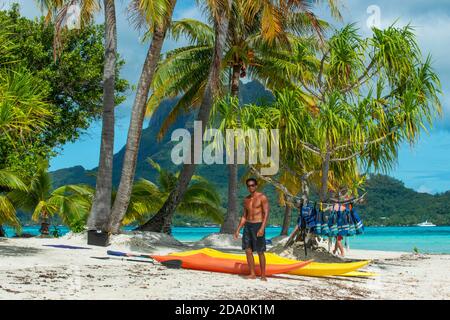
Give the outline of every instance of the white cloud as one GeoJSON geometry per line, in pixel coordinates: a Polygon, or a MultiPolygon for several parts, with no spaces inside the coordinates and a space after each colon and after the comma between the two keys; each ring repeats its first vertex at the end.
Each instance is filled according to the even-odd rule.
{"type": "Polygon", "coordinates": [[[417,192],[421,193],[434,194],[436,193],[436,191],[432,189],[425,185],[421,185],[417,190],[417,192]]]}

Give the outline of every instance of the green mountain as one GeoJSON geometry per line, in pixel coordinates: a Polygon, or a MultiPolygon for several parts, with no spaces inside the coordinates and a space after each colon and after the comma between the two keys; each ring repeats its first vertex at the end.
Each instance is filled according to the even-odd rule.
{"type": "MultiPolygon", "coordinates": [[[[414,224],[421,222],[427,219],[437,224],[450,224],[450,192],[434,195],[419,193],[411,189],[406,188],[402,182],[387,176],[374,175],[368,181],[365,187],[367,194],[364,204],[357,206],[366,225],[391,225],[414,224]]],[[[143,178],[156,181],[156,172],[145,160],[150,157],[164,167],[174,171],[180,170],[170,160],[171,150],[174,144],[170,140],[170,134],[166,134],[162,140],[158,141],[156,137],[162,122],[173,106],[176,100],[165,101],[151,118],[147,127],[143,132],[136,172],[136,179],[143,178]]],[[[54,187],[69,184],[85,183],[95,186],[95,170],[85,170],[81,165],[52,172],[54,187]]],[[[205,177],[216,186],[223,198],[223,206],[226,207],[227,183],[228,174],[226,165],[198,165],[196,173],[205,177]]],[[[260,102],[266,102],[273,99],[272,93],[268,92],[260,82],[253,81],[241,85],[240,99],[243,103],[260,102]]],[[[278,198],[275,188],[271,186],[266,186],[263,191],[268,195],[271,206],[270,224],[282,224],[284,209],[278,205],[278,198]]],[[[114,157],[113,183],[118,186],[125,150],[123,147],[114,157]]],[[[172,125],[168,132],[172,132],[176,128],[192,128],[194,114],[184,114],[172,125]]],[[[188,222],[192,224],[201,224],[207,221],[176,215],[175,224],[182,225],[188,222]]],[[[239,193],[241,200],[247,194],[243,183],[239,193]]],[[[239,173],[241,177],[246,170],[242,165],[239,173]]],[[[293,215],[297,216],[297,211],[293,215]]]]}
{"type": "Polygon", "coordinates": [[[405,187],[404,183],[396,179],[383,175],[373,175],[368,180],[365,187],[367,194],[365,201],[359,208],[366,224],[374,225],[411,225],[428,220],[438,225],[450,225],[450,190],[444,193],[433,195],[425,193],[419,193],[412,189],[405,187]]]}

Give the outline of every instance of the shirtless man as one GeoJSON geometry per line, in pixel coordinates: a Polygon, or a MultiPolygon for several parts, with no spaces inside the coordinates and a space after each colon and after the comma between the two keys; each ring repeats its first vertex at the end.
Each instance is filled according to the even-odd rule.
{"type": "Polygon", "coordinates": [[[257,182],[255,178],[250,178],[245,182],[250,193],[244,200],[244,212],[239,225],[234,235],[234,239],[238,239],[240,230],[243,226],[244,228],[242,243],[242,249],[245,250],[250,271],[250,275],[247,276],[248,279],[256,279],[255,268],[255,264],[253,254],[254,250],[258,253],[259,257],[261,272],[261,280],[267,281],[265,274],[266,265],[266,261],[264,252],[266,251],[265,230],[269,214],[269,205],[267,197],[262,193],[256,192],[257,182]]]}

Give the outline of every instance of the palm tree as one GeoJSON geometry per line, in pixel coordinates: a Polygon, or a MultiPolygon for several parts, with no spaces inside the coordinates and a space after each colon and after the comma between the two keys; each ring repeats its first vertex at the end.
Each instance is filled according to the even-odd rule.
{"type": "Polygon", "coordinates": [[[431,126],[433,117],[441,113],[441,104],[439,100],[440,86],[439,80],[431,66],[430,57],[423,59],[411,27],[397,28],[392,26],[384,30],[374,29],[374,36],[366,41],[362,40],[357,33],[354,26],[350,25],[337,32],[329,41],[329,54],[324,54],[322,59],[327,67],[320,72],[317,79],[324,78],[314,84],[319,91],[315,91],[312,87],[307,85],[304,89],[317,96],[320,106],[320,112],[313,124],[320,128],[321,134],[315,132],[317,144],[323,157],[320,196],[321,200],[328,199],[328,180],[331,173],[346,172],[357,166],[357,160],[367,168],[372,167],[376,170],[388,170],[396,159],[398,146],[401,141],[408,141],[411,145],[417,140],[421,130],[427,126],[431,126]],[[316,94],[320,91],[327,94],[316,94]]]}
{"type": "Polygon", "coordinates": [[[78,184],[80,185],[66,185],[58,188],[53,191],[49,200],[48,201],[54,206],[56,214],[58,214],[64,224],[65,224],[73,231],[78,232],[84,230],[86,225],[91,208],[95,192],[95,189],[88,185],[78,184]]]}
{"type": "MultiPolygon", "coordinates": [[[[123,221],[123,225],[129,224],[134,222],[143,223],[153,214],[159,210],[175,187],[178,179],[179,173],[174,174],[162,168],[156,163],[149,159],[148,161],[158,173],[158,184],[155,184],[150,181],[145,179],[141,179],[134,184],[129,207],[128,207],[123,221]]],[[[194,175],[191,182],[186,191],[183,199],[177,209],[177,213],[211,219],[217,223],[223,223],[223,208],[221,208],[221,202],[219,194],[209,182],[200,176],[194,175]]],[[[166,221],[169,225],[165,227],[170,228],[172,221],[166,221]]]]}
{"type": "Polygon", "coordinates": [[[311,182],[315,183],[321,202],[340,200],[329,195],[330,186],[339,197],[340,189],[351,189],[355,193],[362,180],[359,170],[372,171],[385,171],[396,161],[399,144],[406,141],[412,144],[416,141],[422,129],[432,125],[433,118],[441,113],[441,104],[439,100],[440,86],[439,79],[431,67],[430,58],[423,59],[411,27],[396,28],[392,26],[384,30],[374,29],[374,37],[362,40],[352,24],[335,33],[324,48],[319,51],[315,47],[299,46],[295,49],[303,56],[306,51],[309,59],[297,59],[300,54],[292,54],[291,74],[298,89],[278,92],[274,105],[263,107],[254,106],[246,108],[248,117],[261,117],[253,120],[265,128],[280,128],[280,147],[283,160],[292,159],[287,165],[295,171],[292,163],[308,164],[303,172],[311,171],[311,182]],[[301,75],[305,73],[313,75],[306,80],[301,75]],[[266,112],[257,112],[264,107],[266,112]],[[296,70],[303,70],[299,75],[296,70]]]}
{"type": "MultiPolygon", "coordinates": [[[[223,83],[227,73],[226,67],[230,69],[229,75],[230,93],[233,97],[239,97],[239,83],[241,77],[245,77],[247,72],[255,78],[264,82],[271,88],[291,86],[278,67],[278,51],[284,48],[289,49],[293,35],[289,31],[303,34],[314,32],[320,34],[326,23],[317,19],[309,10],[303,1],[295,1],[288,4],[280,3],[279,6],[259,1],[233,1],[226,45],[226,51],[224,56],[222,78],[223,83]]],[[[154,93],[150,99],[148,113],[153,112],[159,105],[163,98],[176,96],[180,93],[184,94],[161,127],[160,138],[179,113],[193,106],[197,106],[201,100],[208,74],[206,68],[210,63],[209,59],[213,44],[213,29],[206,24],[190,19],[185,19],[173,23],[171,30],[173,36],[176,40],[182,35],[191,40],[191,44],[185,48],[176,49],[168,53],[166,60],[159,65],[154,84],[154,93]]],[[[227,216],[221,229],[221,233],[233,233],[238,222],[237,196],[238,186],[237,164],[235,159],[234,163],[228,165],[229,171],[227,216]]],[[[330,1],[334,9],[334,2],[330,1]]]]}
{"type": "Polygon", "coordinates": [[[114,115],[115,101],[114,103],[115,91],[116,63],[117,49],[117,29],[116,25],[115,0],[104,0],[105,20],[105,46],[104,79],[104,93],[102,123],[102,129],[99,164],[97,173],[96,190],[91,210],[88,221],[88,229],[107,231],[110,230],[111,205],[112,179],[114,148],[114,115]]]}
{"type": "MultiPolygon", "coordinates": [[[[220,88],[220,76],[222,59],[228,31],[229,19],[232,1],[228,0],[224,1],[207,1],[208,9],[214,24],[215,35],[214,39],[215,43],[212,54],[212,58],[208,74],[208,79],[205,86],[196,120],[206,124],[209,122],[210,112],[215,99],[218,97],[220,88]]],[[[182,199],[187,189],[195,170],[195,164],[184,164],[178,180],[176,188],[172,191],[162,207],[147,223],[140,227],[140,230],[170,233],[170,222],[177,206],[182,199]]],[[[202,135],[205,129],[203,125],[202,135]]],[[[191,151],[194,152],[194,147],[191,151]]],[[[193,145],[193,138],[191,142],[193,145]]]]}
{"type": "Polygon", "coordinates": [[[52,191],[51,177],[47,170],[48,166],[48,161],[41,161],[38,166],[38,170],[32,174],[31,180],[26,182],[26,188],[16,188],[6,194],[15,209],[20,209],[31,213],[33,221],[41,221],[41,227],[40,231],[42,235],[49,235],[49,220],[53,215],[57,214],[67,223],[88,212],[90,205],[85,195],[89,193],[89,187],[85,186],[76,186],[74,185],[64,186],[52,191]]]}
{"type": "MultiPolygon", "coordinates": [[[[114,0],[103,0],[105,19],[105,54],[103,84],[103,103],[102,126],[102,135],[100,151],[100,157],[97,176],[96,187],[96,193],[92,207],[88,223],[89,229],[95,229],[105,231],[109,231],[109,226],[111,210],[112,176],[114,148],[114,119],[115,97],[116,62],[117,52],[117,34],[115,4],[114,0]]],[[[47,19],[49,20],[54,16],[56,29],[54,50],[56,59],[60,41],[61,31],[68,9],[73,5],[77,5],[79,1],[71,0],[38,0],[43,9],[47,9],[47,19]]],[[[83,24],[90,23],[94,15],[100,7],[99,0],[83,0],[81,3],[81,14],[80,19],[83,24]]]]}
{"type": "Polygon", "coordinates": [[[176,0],[134,0],[132,3],[138,12],[146,20],[152,39],[143,67],[138,85],[135,99],[132,110],[121,176],[117,194],[112,210],[111,223],[111,231],[115,233],[119,232],[120,225],[129,204],[135,172],[140,141],[141,137],[146,105],[148,98],[149,91],[157,64],[160,58],[161,51],[167,31],[171,23],[171,19],[176,2],[176,0]]]}
{"type": "MultiPolygon", "coordinates": [[[[228,64],[230,68],[230,95],[239,98],[239,77],[246,77],[247,67],[250,76],[263,82],[271,89],[279,87],[292,87],[285,77],[277,62],[279,58],[278,53],[283,49],[290,51],[289,47],[295,43],[295,36],[288,31],[300,34],[315,33],[321,38],[323,29],[327,24],[323,21],[318,20],[305,4],[301,1],[291,3],[292,8],[282,6],[278,7],[274,6],[270,9],[272,16],[266,14],[267,7],[263,6],[259,15],[246,14],[252,6],[252,1],[238,2],[232,16],[230,30],[230,49],[226,54],[228,64]]],[[[238,212],[238,172],[237,155],[234,151],[234,162],[228,165],[229,170],[227,215],[224,223],[219,232],[233,234],[239,221],[238,212]]],[[[330,5],[335,9],[335,4],[331,0],[330,5]]]]}
{"type": "MultiPolygon", "coordinates": [[[[116,69],[117,40],[115,0],[104,0],[105,20],[105,56],[104,79],[103,85],[104,89],[104,98],[101,147],[100,148],[100,157],[97,175],[96,191],[87,228],[105,231],[118,230],[117,220],[112,213],[112,180],[114,145],[114,112],[115,102],[114,96],[116,69]]],[[[171,16],[176,0],[131,0],[130,9],[138,13],[139,23],[143,20],[149,25],[153,35],[153,44],[149,50],[138,87],[130,125],[130,131],[124,165],[125,181],[131,171],[133,181],[134,169],[129,169],[130,159],[130,150],[134,149],[133,142],[139,143],[142,127],[139,109],[147,101],[148,89],[154,69],[153,65],[157,63],[164,38],[166,23],[165,19],[171,16]]],[[[60,31],[68,9],[72,4],[77,4],[78,0],[38,0],[48,11],[47,18],[51,18],[56,11],[56,27],[55,46],[58,47],[60,31]]],[[[99,0],[81,0],[81,23],[88,23],[92,20],[92,16],[100,6],[99,0]]],[[[122,200],[123,194],[128,194],[127,190],[119,186],[120,192],[115,208],[120,208],[124,204],[122,200]]]]}

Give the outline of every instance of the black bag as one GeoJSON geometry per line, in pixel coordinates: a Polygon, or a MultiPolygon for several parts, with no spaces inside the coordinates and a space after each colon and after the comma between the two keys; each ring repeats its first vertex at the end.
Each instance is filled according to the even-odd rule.
{"type": "Polygon", "coordinates": [[[110,236],[109,232],[104,232],[100,230],[89,230],[88,233],[88,245],[100,246],[105,247],[109,246],[110,244],[109,239],[110,241],[110,236]]]}

